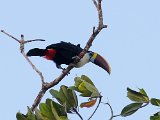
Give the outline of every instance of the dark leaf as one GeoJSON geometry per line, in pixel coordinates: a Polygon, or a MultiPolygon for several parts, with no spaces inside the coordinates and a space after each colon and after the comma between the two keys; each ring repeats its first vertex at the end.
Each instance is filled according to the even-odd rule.
{"type": "Polygon", "coordinates": [[[27,120],[27,119],[24,115],[19,112],[16,114],[16,116],[17,120],[27,120]]]}
{"type": "Polygon", "coordinates": [[[81,94],[80,95],[80,96],[85,97],[91,97],[92,93],[90,91],[86,91],[88,92],[85,92],[81,94]]]}
{"type": "Polygon", "coordinates": [[[48,119],[49,120],[56,120],[54,117],[53,113],[52,115],[52,110],[51,109],[48,105],[44,103],[40,103],[39,107],[41,112],[42,116],[48,119]]]}
{"type": "Polygon", "coordinates": [[[141,93],[146,96],[148,96],[145,90],[142,88],[143,89],[139,89],[140,93],[141,93]]]}
{"type": "Polygon", "coordinates": [[[127,91],[127,97],[131,100],[137,102],[144,103],[148,103],[149,101],[149,100],[148,96],[145,95],[139,92],[133,90],[129,88],[127,88],[128,93],[127,91]]]}
{"type": "Polygon", "coordinates": [[[121,116],[124,117],[131,115],[137,111],[142,105],[144,103],[132,103],[128,105],[123,108],[121,112],[121,116]]]}
{"type": "Polygon", "coordinates": [[[30,108],[28,108],[28,112],[27,115],[28,115],[27,119],[30,120],[36,120],[36,118],[34,114],[33,113],[30,108]]]}
{"type": "Polygon", "coordinates": [[[46,103],[51,109],[51,102],[52,104],[56,110],[59,116],[61,116],[65,115],[66,117],[66,112],[64,107],[61,105],[50,99],[46,99],[46,103]]]}
{"type": "Polygon", "coordinates": [[[160,112],[155,113],[153,116],[150,116],[150,120],[160,120],[160,112]]]}
{"type": "Polygon", "coordinates": [[[59,92],[59,91],[52,89],[49,91],[50,93],[53,97],[54,98],[56,98],[59,103],[62,104],[63,104],[64,100],[63,99],[63,95],[62,97],[60,93],[59,92]]]}
{"type": "Polygon", "coordinates": [[[152,98],[151,100],[151,104],[156,106],[160,106],[160,99],[152,98]]]}

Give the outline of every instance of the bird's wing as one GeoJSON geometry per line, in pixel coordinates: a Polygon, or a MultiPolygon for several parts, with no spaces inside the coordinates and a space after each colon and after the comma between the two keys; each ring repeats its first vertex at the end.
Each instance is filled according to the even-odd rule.
{"type": "Polygon", "coordinates": [[[48,49],[52,49],[52,48],[57,50],[58,51],[63,51],[65,53],[69,53],[69,52],[73,54],[73,55],[77,55],[83,50],[80,46],[79,43],[77,46],[68,42],[64,42],[62,41],[59,43],[50,45],[45,48],[48,49]]]}
{"type": "Polygon", "coordinates": [[[73,44],[65,42],[61,42],[59,43],[53,44],[46,47],[46,49],[55,49],[57,51],[57,55],[56,58],[57,56],[56,62],[59,63],[64,64],[68,64],[72,62],[73,62],[73,57],[78,56],[76,55],[80,55],[79,54],[83,49],[79,46],[81,45],[77,45],[77,46],[73,44]]]}

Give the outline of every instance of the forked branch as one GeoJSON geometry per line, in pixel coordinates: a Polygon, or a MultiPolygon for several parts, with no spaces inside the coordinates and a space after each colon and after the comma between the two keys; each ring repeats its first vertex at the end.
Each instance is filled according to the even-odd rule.
{"type": "Polygon", "coordinates": [[[14,37],[3,30],[1,30],[1,32],[12,38],[20,44],[20,50],[22,54],[28,62],[40,77],[42,82],[42,86],[41,89],[38,94],[31,108],[32,111],[34,111],[34,110],[39,104],[46,91],[52,87],[53,87],[59,83],[70,71],[72,69],[73,69],[75,64],[79,62],[79,61],[86,53],[89,49],[91,47],[92,43],[96,37],[103,28],[107,28],[107,25],[104,25],[103,22],[103,16],[101,4],[102,0],[92,0],[96,8],[98,13],[99,23],[97,27],[98,28],[93,27],[93,31],[87,43],[82,52],[78,55],[73,63],[69,64],[67,68],[64,70],[62,72],[59,77],[58,77],[49,83],[46,83],[44,80],[44,78],[42,74],[31,61],[26,55],[26,53],[24,51],[24,45],[27,43],[35,41],[45,41],[41,39],[30,40],[26,40],[25,42],[24,37],[25,36],[21,35],[21,39],[20,40],[14,37]]]}

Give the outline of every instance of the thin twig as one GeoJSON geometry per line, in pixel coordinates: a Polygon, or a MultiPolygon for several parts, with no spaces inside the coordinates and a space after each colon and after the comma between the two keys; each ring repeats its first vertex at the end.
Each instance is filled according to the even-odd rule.
{"type": "Polygon", "coordinates": [[[102,0],[98,0],[98,11],[99,23],[99,27],[104,27],[103,24],[103,17],[102,8],[101,4],[102,0]]]}
{"type": "MultiPolygon", "coordinates": [[[[101,10],[98,10],[99,22],[98,26],[91,35],[85,47],[82,52],[78,55],[77,59],[75,59],[74,63],[69,64],[69,66],[64,70],[62,72],[60,76],[52,81],[53,82],[48,83],[43,86],[44,94],[49,88],[53,87],[59,83],[70,71],[70,70],[74,68],[74,64],[78,63],[79,61],[85,54],[89,49],[91,46],[93,41],[99,33],[103,28],[107,28],[107,25],[103,25],[103,19],[100,19],[103,17],[102,12],[101,4],[101,0],[98,0],[98,5],[100,6],[97,8],[101,10]]],[[[37,107],[43,96],[44,95],[40,95],[41,93],[40,91],[38,95],[36,98],[36,99],[31,108],[32,110],[33,111],[35,107],[37,107]]]]}
{"type": "Polygon", "coordinates": [[[99,101],[96,108],[92,114],[88,119],[89,120],[91,119],[99,107],[100,104],[102,99],[102,96],[100,96],[99,99],[99,101]]]}
{"type": "Polygon", "coordinates": [[[118,115],[114,115],[113,109],[111,105],[109,104],[111,103],[106,103],[100,102],[102,103],[108,105],[111,111],[111,117],[108,119],[111,120],[115,117],[122,116],[120,114],[118,115]]]}
{"type": "Polygon", "coordinates": [[[82,116],[81,116],[77,110],[78,109],[73,108],[73,111],[79,116],[81,120],[83,120],[82,116]]]}
{"type": "Polygon", "coordinates": [[[109,107],[111,111],[111,118],[108,120],[112,120],[112,119],[114,115],[112,107],[109,103],[106,103],[109,107]]]}
{"type": "Polygon", "coordinates": [[[94,4],[98,11],[98,6],[96,0],[92,0],[94,4]]]}
{"type": "Polygon", "coordinates": [[[27,43],[35,41],[46,41],[43,39],[36,39],[32,40],[28,40],[24,42],[27,43]]]}
{"type": "Polygon", "coordinates": [[[36,40],[31,40],[27,41],[21,40],[21,41],[5,32],[3,31],[5,30],[1,30],[1,32],[2,32],[15,40],[20,43],[20,48],[21,52],[26,59],[32,67],[37,73],[40,77],[42,82],[42,86],[41,89],[38,94],[31,108],[32,111],[34,111],[34,110],[39,104],[46,91],[52,87],[53,87],[59,83],[70,71],[70,70],[74,68],[75,64],[79,62],[80,60],[86,53],[89,49],[91,47],[92,43],[96,37],[103,28],[107,28],[107,25],[103,25],[103,18],[101,4],[101,0],[98,0],[98,4],[93,0],[94,3],[97,9],[98,13],[99,23],[97,28],[95,29],[94,27],[94,31],[91,35],[85,47],[81,53],[77,56],[74,62],[68,65],[68,67],[64,70],[62,72],[59,77],[58,77],[51,82],[50,83],[46,83],[44,82],[44,78],[42,74],[29,59],[26,55],[24,51],[24,44],[30,42],[34,41],[36,40]]]}
{"type": "Polygon", "coordinates": [[[20,43],[20,40],[7,33],[3,30],[1,30],[1,32],[14,39],[15,40],[20,43]]]}
{"type": "Polygon", "coordinates": [[[21,40],[18,39],[14,37],[8,33],[3,30],[1,30],[1,32],[12,38],[18,42],[20,43],[20,50],[23,56],[24,56],[27,61],[37,73],[40,77],[43,85],[44,83],[44,78],[42,74],[31,61],[26,55],[24,51],[24,44],[28,42],[24,41],[24,35],[21,35],[21,40]]]}

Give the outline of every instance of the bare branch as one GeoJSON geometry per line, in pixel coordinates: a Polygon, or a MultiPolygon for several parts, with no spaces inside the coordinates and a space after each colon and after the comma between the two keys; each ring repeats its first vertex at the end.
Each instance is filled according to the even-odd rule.
{"type": "Polygon", "coordinates": [[[1,30],[1,32],[12,38],[18,42],[20,43],[20,40],[19,40],[11,35],[7,33],[3,30],[1,30]]]}
{"type": "Polygon", "coordinates": [[[46,41],[43,39],[36,39],[32,40],[28,40],[24,42],[27,43],[35,41],[46,41]]]}
{"type": "Polygon", "coordinates": [[[119,115],[114,115],[114,113],[111,105],[109,104],[111,103],[106,103],[100,102],[102,103],[109,106],[109,107],[111,111],[111,117],[108,119],[111,120],[115,117],[121,116],[119,115]]]}
{"type": "Polygon", "coordinates": [[[96,8],[98,9],[98,6],[96,0],[92,0],[96,8]]]}
{"type": "Polygon", "coordinates": [[[14,37],[8,33],[3,30],[1,30],[1,32],[12,38],[18,42],[20,43],[20,50],[23,56],[24,56],[27,61],[37,73],[40,77],[43,85],[44,83],[44,78],[42,74],[31,61],[26,55],[24,51],[24,44],[28,42],[24,41],[24,35],[21,35],[21,40],[18,39],[14,37]]]}
{"type": "MultiPolygon", "coordinates": [[[[24,37],[22,34],[21,39],[22,40],[19,40],[16,38],[10,35],[3,30],[0,31],[2,32],[8,36],[12,38],[18,42],[20,43],[20,50],[22,54],[28,62],[37,73],[40,77],[42,82],[42,86],[40,91],[37,96],[31,108],[32,111],[34,111],[34,110],[39,104],[46,91],[52,87],[53,87],[59,83],[70,71],[70,70],[74,68],[75,64],[79,62],[80,60],[86,53],[89,49],[91,47],[92,43],[96,37],[103,28],[107,28],[107,25],[103,25],[103,18],[101,4],[101,0],[98,0],[98,4],[95,0],[93,0],[93,2],[97,9],[98,13],[99,23],[97,28],[93,27],[93,32],[90,37],[85,47],[82,52],[78,55],[73,63],[69,64],[67,68],[64,70],[62,72],[59,77],[58,77],[51,82],[50,83],[46,83],[44,82],[44,78],[42,74],[35,66],[26,55],[24,51],[24,44],[29,42],[36,41],[45,41],[43,40],[38,40],[40,39],[24,41],[24,37]]],[[[89,119],[93,116],[94,115],[92,115],[89,119]]]]}
{"type": "MultiPolygon", "coordinates": [[[[103,18],[101,4],[101,0],[98,0],[98,9],[99,23],[98,27],[96,29],[94,28],[93,27],[94,31],[90,37],[85,47],[82,52],[78,55],[74,62],[74,63],[69,64],[69,66],[64,70],[62,72],[60,76],[52,81],[52,82],[45,84],[44,87],[46,89],[43,89],[45,93],[49,88],[56,86],[54,85],[56,85],[69,73],[71,69],[73,69],[75,64],[79,62],[80,59],[84,56],[91,46],[93,41],[102,29],[107,27],[107,25],[103,25],[103,18]]],[[[36,97],[37,101],[35,100],[34,104],[33,104],[31,109],[34,110],[34,108],[38,106],[39,103],[43,96],[43,95],[39,95],[40,94],[41,94],[40,91],[37,97],[37,99],[36,97]]]]}
{"type": "Polygon", "coordinates": [[[103,16],[101,4],[102,0],[98,0],[98,9],[97,7],[98,12],[99,22],[99,27],[103,27],[103,16]]]}

